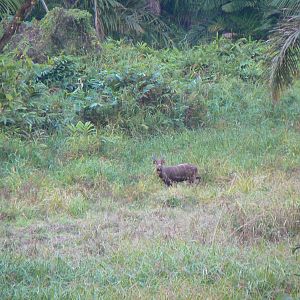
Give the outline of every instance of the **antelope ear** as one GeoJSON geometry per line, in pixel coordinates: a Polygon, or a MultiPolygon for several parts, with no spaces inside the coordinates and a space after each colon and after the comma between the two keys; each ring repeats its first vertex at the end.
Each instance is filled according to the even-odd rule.
{"type": "Polygon", "coordinates": [[[165,159],[161,159],[161,163],[164,164],[165,164],[165,159]]]}

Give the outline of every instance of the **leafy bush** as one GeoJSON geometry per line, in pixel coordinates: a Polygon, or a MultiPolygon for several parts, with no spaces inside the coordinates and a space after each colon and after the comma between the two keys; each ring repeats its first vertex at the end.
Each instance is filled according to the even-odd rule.
{"type": "Polygon", "coordinates": [[[85,57],[61,56],[51,59],[45,64],[34,64],[28,57],[18,61],[7,55],[1,57],[0,75],[2,82],[0,89],[1,126],[5,128],[11,127],[26,132],[26,137],[34,136],[36,131],[50,133],[68,129],[66,125],[75,124],[79,121],[90,122],[98,128],[118,129],[131,134],[152,133],[178,128],[223,127],[232,124],[256,124],[263,121],[274,123],[285,122],[291,114],[295,121],[299,115],[298,95],[290,95],[274,109],[268,100],[268,91],[264,81],[264,65],[267,46],[263,43],[250,41],[243,39],[234,42],[218,39],[216,41],[183,51],[177,49],[155,50],[144,44],[131,46],[121,41],[115,42],[110,40],[103,44],[102,53],[94,57],[85,57]]]}
{"type": "Polygon", "coordinates": [[[40,82],[35,81],[36,74],[38,71],[38,67],[32,63],[30,59],[26,58],[22,60],[15,61],[15,59],[9,56],[1,56],[0,61],[0,76],[1,80],[0,91],[0,109],[2,113],[0,117],[0,126],[12,126],[20,130],[29,132],[33,130],[43,129],[49,131],[57,130],[59,125],[66,116],[63,115],[60,104],[57,103],[56,99],[50,96],[47,86],[40,82]]]}
{"type": "Polygon", "coordinates": [[[78,68],[73,60],[68,57],[60,57],[54,58],[53,62],[49,62],[52,64],[47,65],[47,67],[41,70],[36,77],[36,83],[40,82],[44,84],[49,87],[59,87],[71,91],[75,90],[76,86],[76,80],[78,79],[79,73],[78,68]]]}
{"type": "Polygon", "coordinates": [[[31,95],[35,93],[35,90],[30,88],[32,87],[25,83],[30,77],[32,73],[32,65],[29,60],[19,61],[15,61],[12,57],[1,55],[0,72],[0,111],[2,112],[0,118],[0,123],[6,125],[10,125],[16,123],[15,117],[21,118],[22,112],[26,111],[25,103],[27,102],[31,95]],[[27,71],[25,75],[21,73],[24,67],[25,67],[27,71]]]}
{"type": "Polygon", "coordinates": [[[125,129],[130,130],[146,130],[157,126],[166,127],[174,126],[178,119],[178,106],[181,106],[179,96],[163,79],[160,73],[146,73],[131,69],[121,73],[114,71],[109,72],[105,71],[100,71],[98,75],[99,80],[93,79],[86,82],[85,91],[85,96],[88,100],[79,112],[79,114],[83,120],[92,122],[101,126],[107,126],[113,122],[125,129]],[[97,93],[90,90],[94,89],[97,93]],[[152,120],[155,120],[155,124],[152,120]]]}

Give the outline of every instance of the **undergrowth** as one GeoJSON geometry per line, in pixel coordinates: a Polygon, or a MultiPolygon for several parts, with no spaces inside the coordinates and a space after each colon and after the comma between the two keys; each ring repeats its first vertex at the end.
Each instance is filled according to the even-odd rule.
{"type": "Polygon", "coordinates": [[[298,98],[293,93],[274,108],[270,102],[268,88],[264,82],[265,78],[267,47],[264,43],[244,40],[240,40],[234,43],[221,39],[209,44],[182,51],[177,49],[155,50],[142,43],[134,47],[122,42],[109,41],[104,44],[100,55],[90,58],[66,56],[52,58],[45,64],[35,64],[28,58],[17,61],[10,55],[1,55],[0,74],[1,79],[0,96],[1,117],[0,122],[2,129],[30,133],[44,131],[51,133],[65,130],[68,124],[77,124],[78,121],[91,122],[96,126],[101,128],[117,130],[133,135],[140,134],[151,134],[159,132],[189,128],[223,127],[227,125],[255,124],[264,122],[279,125],[288,122],[292,125],[297,122],[299,115],[298,98]]]}

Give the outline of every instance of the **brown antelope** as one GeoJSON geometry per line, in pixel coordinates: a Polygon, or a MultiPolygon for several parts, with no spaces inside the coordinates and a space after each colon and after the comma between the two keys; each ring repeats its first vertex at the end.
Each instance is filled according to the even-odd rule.
{"type": "Polygon", "coordinates": [[[198,170],[196,166],[194,165],[185,163],[174,166],[165,166],[165,160],[163,159],[157,159],[153,157],[153,162],[156,166],[156,171],[158,175],[167,186],[172,186],[173,183],[181,182],[183,181],[187,181],[190,183],[195,183],[196,180],[200,181],[200,176],[198,176],[198,170]]]}

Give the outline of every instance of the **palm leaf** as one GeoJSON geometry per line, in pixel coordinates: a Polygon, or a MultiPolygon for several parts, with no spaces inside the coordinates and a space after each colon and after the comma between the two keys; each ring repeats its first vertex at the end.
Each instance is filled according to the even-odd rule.
{"type": "Polygon", "coordinates": [[[250,0],[246,1],[236,0],[237,1],[232,1],[227,3],[222,6],[222,10],[225,12],[229,13],[238,12],[246,8],[255,8],[257,5],[257,0],[250,0]]]}
{"type": "Polygon", "coordinates": [[[118,38],[124,35],[137,38],[147,35],[150,42],[158,43],[158,41],[162,41],[162,43],[166,45],[171,42],[169,35],[170,30],[166,24],[156,15],[152,13],[148,8],[146,0],[84,0],[79,2],[78,3],[78,7],[93,11],[94,15],[94,21],[96,29],[101,37],[109,36],[118,38]]]}
{"type": "Polygon", "coordinates": [[[0,18],[8,14],[12,14],[13,13],[19,8],[22,3],[22,0],[1,0],[0,3],[0,18]]]}
{"type": "Polygon", "coordinates": [[[273,0],[272,3],[274,6],[279,8],[280,9],[286,9],[287,11],[287,13],[292,14],[290,15],[296,14],[299,12],[300,8],[300,0],[273,0]]]}
{"type": "Polygon", "coordinates": [[[228,1],[222,0],[202,0],[198,2],[200,3],[202,9],[206,11],[218,9],[228,1]]]}
{"type": "Polygon", "coordinates": [[[280,95],[284,88],[290,85],[293,79],[299,74],[300,52],[300,15],[288,18],[276,31],[273,37],[273,57],[271,75],[270,80],[272,95],[274,101],[278,101],[280,95]]]}

